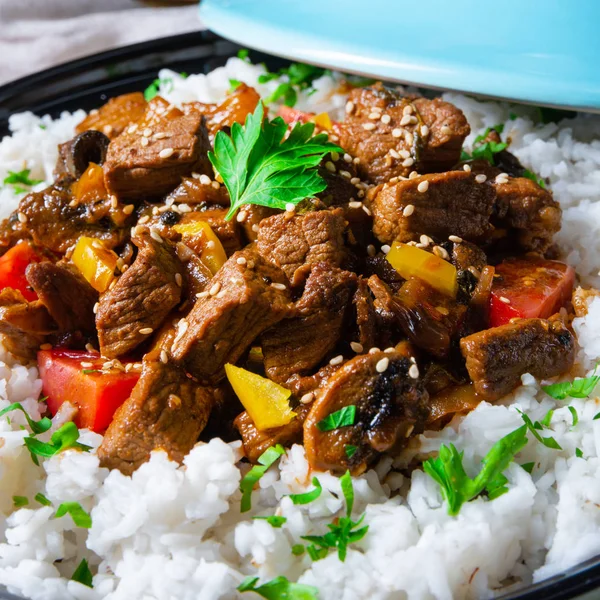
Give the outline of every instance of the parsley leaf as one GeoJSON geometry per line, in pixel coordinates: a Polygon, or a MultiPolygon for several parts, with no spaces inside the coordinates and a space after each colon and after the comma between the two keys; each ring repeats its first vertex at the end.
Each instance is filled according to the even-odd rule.
{"type": "Polygon", "coordinates": [[[317,427],[321,432],[329,431],[347,426],[351,426],[355,423],[356,413],[356,406],[350,405],[332,413],[317,423],[317,427]]]}
{"type": "Polygon", "coordinates": [[[13,496],[13,503],[14,507],[18,508],[26,506],[30,503],[27,497],[21,496],[13,496]]]}
{"type": "Polygon", "coordinates": [[[558,400],[563,400],[568,397],[577,398],[587,398],[592,392],[600,380],[600,375],[596,375],[595,373],[598,367],[597,366],[594,373],[595,374],[589,377],[576,379],[572,382],[561,382],[542,387],[545,393],[558,400]]]}
{"type": "Polygon", "coordinates": [[[541,425],[548,428],[549,427],[554,413],[554,409],[552,409],[548,411],[544,417],[540,422],[541,425]]]}
{"type": "Polygon", "coordinates": [[[503,131],[504,127],[501,123],[492,127],[487,128],[484,133],[476,137],[473,143],[471,156],[464,149],[461,154],[461,160],[486,159],[491,165],[495,165],[495,160],[494,155],[504,150],[508,147],[508,143],[493,141],[485,141],[490,132],[495,131],[499,136],[503,131]]]}
{"type": "Polygon", "coordinates": [[[258,577],[249,576],[236,588],[240,592],[245,592],[252,591],[268,600],[317,600],[318,596],[318,592],[317,588],[308,585],[290,582],[286,577],[280,576],[257,587],[258,577]]]}
{"type": "Polygon", "coordinates": [[[230,89],[229,87],[229,92],[233,92],[234,91],[240,86],[242,82],[240,80],[234,79],[229,79],[230,89]]]}
{"type": "MultiPolygon", "coordinates": [[[[144,91],[144,97],[147,102],[151,100],[158,95],[160,86],[164,87],[166,93],[170,93],[173,89],[173,79],[169,77],[169,78],[160,79],[160,78],[155,79],[144,91]]],[[[187,76],[186,74],[182,73],[182,77],[183,75],[187,76]]]]}
{"type": "Polygon", "coordinates": [[[55,518],[59,518],[69,513],[74,523],[77,527],[89,529],[92,524],[91,516],[86,512],[78,502],[66,502],[60,504],[55,514],[55,518]]]}
{"type": "Polygon", "coordinates": [[[593,420],[597,420],[600,419],[600,412],[596,414],[593,418],[593,420]]]}
{"type": "MultiPolygon", "coordinates": [[[[6,185],[14,185],[19,184],[30,187],[39,184],[44,180],[34,180],[29,177],[30,173],[30,169],[24,169],[18,172],[8,171],[8,176],[2,181],[6,185]]],[[[23,187],[18,189],[23,190],[23,187]]],[[[17,189],[15,186],[15,190],[17,189]]]]}
{"type": "Polygon", "coordinates": [[[249,54],[249,50],[247,49],[240,49],[239,51],[238,49],[237,57],[243,60],[248,60],[249,54]]]}
{"type": "Polygon", "coordinates": [[[52,502],[43,494],[39,493],[35,495],[34,499],[40,504],[44,506],[52,506],[52,502]]]}
{"type": "Polygon", "coordinates": [[[522,176],[531,180],[538,184],[541,188],[546,188],[546,184],[543,178],[539,177],[533,172],[527,169],[525,169],[522,174],[522,176]]]}
{"type": "Polygon", "coordinates": [[[576,448],[575,451],[575,453],[576,457],[581,458],[583,458],[583,452],[580,448],[576,448]]]}
{"type": "Polygon", "coordinates": [[[251,495],[255,485],[266,472],[270,466],[276,462],[286,451],[281,445],[277,444],[276,446],[268,448],[258,459],[258,465],[253,466],[243,478],[240,483],[240,490],[242,493],[241,506],[240,510],[242,513],[251,510],[251,495]]]}
{"type": "Polygon", "coordinates": [[[53,433],[48,444],[40,441],[34,437],[30,436],[24,439],[25,444],[31,454],[33,462],[37,465],[40,464],[36,456],[49,457],[53,456],[69,448],[76,448],[88,452],[92,447],[76,442],[79,437],[79,431],[73,422],[66,423],[53,433]]]}
{"type": "Polygon", "coordinates": [[[281,528],[283,524],[287,523],[287,518],[282,516],[274,515],[269,516],[256,516],[252,518],[260,520],[266,520],[272,527],[277,528],[281,528]]]}
{"type": "Polygon", "coordinates": [[[293,107],[297,103],[298,93],[299,91],[311,88],[314,81],[326,74],[327,70],[319,67],[302,63],[292,63],[287,67],[283,68],[276,72],[269,72],[259,75],[258,82],[263,84],[283,76],[287,76],[288,81],[280,83],[273,93],[264,100],[268,104],[273,103],[282,99],[286,106],[293,107]]]}
{"type": "Polygon", "coordinates": [[[296,544],[292,546],[291,551],[294,556],[299,556],[303,554],[305,550],[304,546],[301,544],[296,544]]]}
{"type": "Polygon", "coordinates": [[[347,458],[351,459],[355,454],[357,452],[358,448],[357,446],[349,444],[345,446],[345,453],[347,457],[347,458]]]}
{"type": "Polygon", "coordinates": [[[222,178],[231,198],[231,206],[225,218],[229,221],[242,204],[253,204],[283,209],[290,203],[295,205],[306,198],[311,197],[325,189],[326,183],[316,171],[323,156],[333,151],[342,151],[339,147],[327,141],[327,134],[320,134],[313,137],[314,123],[296,123],[288,138],[284,140],[288,125],[279,116],[272,121],[263,120],[264,106],[260,101],[254,113],[247,116],[244,126],[234,122],[231,128],[231,137],[221,130],[216,134],[213,152],[207,153],[212,164],[222,178]]]}
{"type": "Polygon", "coordinates": [[[529,462],[521,465],[521,466],[527,473],[531,474],[535,466],[535,462],[529,462]]]}
{"type": "Polygon", "coordinates": [[[542,437],[537,431],[543,429],[543,425],[538,422],[532,422],[529,416],[525,414],[520,411],[518,411],[530,432],[534,435],[535,438],[545,446],[553,449],[562,450],[562,448],[555,439],[554,437],[542,437]]]}
{"type": "Polygon", "coordinates": [[[28,424],[34,434],[40,434],[49,430],[52,424],[51,419],[44,417],[39,421],[34,421],[23,407],[22,404],[17,402],[10,405],[1,411],[0,412],[0,418],[9,412],[16,410],[20,410],[24,414],[28,424]]]}
{"type": "Polygon", "coordinates": [[[322,492],[322,487],[319,481],[316,477],[313,477],[312,484],[316,487],[312,491],[301,494],[290,494],[289,496],[292,501],[295,505],[302,505],[310,503],[319,498],[322,492]]]}
{"type": "Polygon", "coordinates": [[[311,559],[315,561],[324,558],[328,553],[330,549],[337,549],[339,561],[344,562],[347,554],[347,548],[349,544],[359,541],[365,536],[370,527],[366,526],[359,528],[365,517],[365,513],[355,523],[351,518],[351,514],[354,501],[354,494],[351,474],[347,471],[340,479],[340,483],[346,503],[346,516],[340,518],[335,522],[327,525],[329,532],[324,535],[302,536],[303,539],[312,543],[306,549],[311,559]]]}
{"type": "Polygon", "coordinates": [[[462,505],[476,497],[484,491],[488,492],[490,499],[496,498],[507,490],[505,484],[507,479],[501,474],[514,459],[515,455],[527,444],[527,427],[523,426],[503,437],[494,444],[482,461],[483,467],[477,476],[473,479],[469,478],[465,471],[462,463],[463,453],[459,453],[453,443],[449,446],[441,445],[438,458],[431,458],[423,463],[423,470],[437,482],[448,505],[448,514],[457,516],[462,505]]]}
{"type": "Polygon", "coordinates": [[[89,568],[88,563],[86,559],[82,559],[82,560],[76,569],[71,577],[71,580],[78,582],[88,587],[93,588],[93,576],[89,568]]]}
{"type": "Polygon", "coordinates": [[[577,424],[579,420],[578,414],[576,410],[573,406],[569,406],[568,409],[570,412],[572,416],[572,425],[574,428],[577,424]]]}

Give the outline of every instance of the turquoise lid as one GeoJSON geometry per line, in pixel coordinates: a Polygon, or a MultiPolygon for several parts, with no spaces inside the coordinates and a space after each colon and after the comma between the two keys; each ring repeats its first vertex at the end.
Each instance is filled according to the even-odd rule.
{"type": "Polygon", "coordinates": [[[424,0],[407,2],[402,0],[203,0],[200,6],[201,18],[209,29],[244,46],[295,60],[389,80],[429,87],[456,90],[523,102],[600,111],[600,33],[600,0],[504,0],[500,2],[485,0],[424,0]]]}

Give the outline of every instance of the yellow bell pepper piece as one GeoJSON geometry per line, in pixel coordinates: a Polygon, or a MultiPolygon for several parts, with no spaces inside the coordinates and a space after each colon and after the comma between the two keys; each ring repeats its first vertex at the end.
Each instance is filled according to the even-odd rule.
{"type": "Polygon", "coordinates": [[[106,248],[100,240],[88,237],[81,237],[78,241],[71,257],[73,262],[84,277],[94,289],[101,293],[107,290],[114,277],[114,272],[117,264],[118,258],[117,254],[106,248]]]}
{"type": "Polygon", "coordinates": [[[315,124],[323,129],[330,131],[332,128],[332,123],[328,113],[324,112],[316,115],[311,119],[315,124]]]}
{"type": "Polygon", "coordinates": [[[181,234],[184,240],[190,237],[199,237],[202,250],[200,258],[208,267],[213,275],[221,268],[228,258],[219,239],[210,226],[208,222],[200,220],[195,220],[177,224],[172,228],[176,231],[181,234]]]}
{"type": "Polygon", "coordinates": [[[447,261],[422,249],[410,245],[394,242],[386,257],[388,261],[405,280],[414,277],[419,278],[440,292],[452,297],[456,297],[457,289],[457,272],[455,267],[447,261]]]}
{"type": "Polygon", "coordinates": [[[275,383],[268,379],[246,370],[227,363],[225,369],[227,377],[235,392],[254,423],[258,430],[264,430],[282,426],[288,424],[297,415],[290,408],[288,400],[291,395],[291,391],[275,383]]]}

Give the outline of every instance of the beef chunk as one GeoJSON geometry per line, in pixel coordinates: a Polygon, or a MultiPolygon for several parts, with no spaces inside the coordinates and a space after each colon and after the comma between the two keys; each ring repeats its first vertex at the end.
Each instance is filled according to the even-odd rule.
{"type": "Polygon", "coordinates": [[[146,110],[147,104],[142,93],[137,92],[126,94],[112,98],[98,110],[92,110],[88,115],[76,128],[76,133],[81,133],[88,130],[97,130],[101,132],[111,139],[113,139],[120,135],[126,127],[142,118],[146,110]]]}
{"type": "Polygon", "coordinates": [[[326,262],[334,266],[341,266],[346,256],[343,237],[346,224],[340,209],[310,212],[302,215],[285,213],[279,214],[262,221],[259,228],[257,247],[262,256],[282,269],[294,287],[303,282],[312,264],[319,262],[326,262]]]}
{"type": "Polygon", "coordinates": [[[355,357],[339,369],[319,392],[304,423],[304,443],[307,459],[313,468],[341,472],[348,470],[357,475],[363,472],[378,453],[403,445],[411,434],[421,432],[428,415],[428,395],[421,381],[415,375],[411,359],[401,352],[380,352],[355,357]],[[356,416],[353,425],[322,432],[318,426],[319,422],[335,412],[349,406],[356,406],[356,416]],[[356,452],[350,457],[345,453],[348,445],[357,446],[356,452]]]}
{"type": "Polygon", "coordinates": [[[244,448],[245,455],[251,463],[256,463],[263,452],[265,452],[269,447],[279,444],[288,447],[296,443],[302,443],[303,429],[304,420],[310,409],[310,405],[299,404],[293,411],[297,414],[292,421],[286,425],[268,430],[261,431],[257,429],[252,420],[246,411],[243,412],[235,419],[234,424],[241,436],[244,448]]]}
{"type": "Polygon", "coordinates": [[[117,281],[113,288],[102,295],[97,312],[96,318],[101,354],[110,358],[120,356],[130,351],[148,338],[149,334],[143,332],[148,328],[152,331],[158,329],[172,309],[181,301],[182,289],[177,280],[177,275],[183,277],[184,269],[176,255],[173,246],[165,240],[159,242],[145,231],[140,238],[134,240],[140,249],[133,264],[117,281]]]}
{"type": "Polygon", "coordinates": [[[451,261],[458,271],[469,270],[473,270],[480,272],[487,264],[487,257],[485,253],[482,249],[475,245],[465,241],[460,242],[453,242],[451,250],[451,261]]]}
{"type": "Polygon", "coordinates": [[[181,368],[171,363],[163,364],[154,352],[144,358],[142,374],[129,399],[118,409],[98,451],[101,465],[110,469],[115,468],[128,475],[149,459],[151,451],[161,449],[166,451],[171,459],[181,462],[187,453],[192,449],[208,420],[214,400],[213,390],[199,386],[187,377],[181,368]]]}
{"type": "Polygon", "coordinates": [[[83,333],[95,333],[94,305],[98,300],[98,294],[76,269],[65,264],[46,261],[31,264],[27,267],[26,276],[28,281],[58,326],[61,332],[70,332],[79,331],[83,333]]]}
{"type": "Polygon", "coordinates": [[[194,174],[194,177],[184,177],[181,182],[166,199],[167,203],[171,200],[176,204],[187,204],[193,207],[200,206],[206,208],[222,208],[230,206],[230,201],[228,193],[225,187],[216,182],[211,180],[207,175],[194,174]]]}
{"type": "Polygon", "coordinates": [[[400,275],[397,270],[393,268],[389,261],[386,258],[384,254],[381,253],[375,256],[366,258],[364,272],[364,276],[368,278],[373,275],[377,276],[382,281],[393,291],[397,292],[405,281],[400,275]]]}
{"type": "Polygon", "coordinates": [[[520,385],[521,376],[528,372],[540,380],[559,375],[569,370],[573,365],[575,353],[575,340],[573,335],[560,319],[552,318],[550,320],[540,319],[519,319],[508,324],[479,332],[462,339],[460,345],[469,375],[474,384],[476,392],[487,400],[497,400],[520,385]]]}
{"type": "Polygon", "coordinates": [[[279,210],[259,205],[246,204],[240,207],[240,214],[242,211],[246,215],[241,224],[247,240],[250,242],[256,242],[258,238],[259,225],[264,220],[281,212],[279,210]]]}
{"type": "Polygon", "coordinates": [[[281,321],[262,335],[260,341],[264,357],[264,365],[267,376],[278,383],[283,383],[296,373],[303,375],[310,373],[335,347],[342,335],[357,282],[356,274],[330,266],[326,263],[317,263],[313,267],[309,276],[302,296],[296,304],[294,317],[281,321]]]}
{"type": "Polygon", "coordinates": [[[367,281],[361,277],[359,279],[357,289],[353,298],[353,304],[355,309],[358,337],[357,341],[363,346],[363,351],[367,351],[376,345],[377,335],[377,319],[373,299],[370,293],[367,281]]]}
{"type": "Polygon", "coordinates": [[[449,235],[455,235],[472,242],[485,241],[493,229],[490,220],[495,198],[494,187],[488,182],[478,183],[473,174],[462,171],[450,171],[445,173],[426,175],[385,185],[371,190],[370,195],[374,217],[373,232],[382,243],[390,244],[395,240],[402,242],[418,240],[421,234],[425,234],[439,241],[445,241],[449,235]],[[426,182],[426,191],[419,191],[419,184],[426,182]]]}
{"type": "Polygon", "coordinates": [[[553,235],[560,230],[562,212],[558,203],[553,198],[551,193],[528,178],[520,177],[518,178],[509,178],[507,183],[495,183],[497,197],[496,216],[493,220],[494,225],[500,229],[508,230],[510,247],[513,251],[515,242],[522,250],[543,252],[551,246],[553,235]]]}
{"type": "Polygon", "coordinates": [[[83,236],[99,239],[109,248],[113,248],[123,243],[129,234],[129,228],[115,223],[110,216],[110,202],[94,201],[72,205],[72,197],[67,189],[57,186],[51,186],[42,191],[30,193],[21,200],[18,210],[2,223],[2,237],[0,245],[9,247],[18,239],[32,239],[35,244],[57,253],[63,254],[83,236]],[[25,217],[17,218],[20,212],[25,217]]]}
{"type": "Polygon", "coordinates": [[[44,305],[39,301],[27,302],[19,291],[8,288],[4,288],[0,293],[0,332],[3,336],[3,342],[7,350],[21,359],[34,359],[40,345],[46,341],[46,336],[55,332],[57,328],[55,323],[44,305]]]}
{"type": "Polygon", "coordinates": [[[211,287],[208,293],[198,299],[189,315],[179,323],[179,333],[172,347],[172,353],[175,360],[183,361],[189,371],[202,382],[218,383],[224,376],[224,366],[226,362],[235,363],[261,333],[284,318],[291,315],[293,310],[285,277],[281,270],[267,263],[251,246],[234,254],[222,267],[211,281],[211,287]]]}
{"type": "Polygon", "coordinates": [[[203,116],[199,111],[188,111],[186,115],[180,110],[169,105],[160,98],[155,98],[149,105],[143,118],[137,123],[138,127],[133,132],[129,127],[109,145],[107,156],[103,167],[106,186],[110,193],[122,198],[134,200],[138,199],[159,198],[171,192],[180,182],[182,177],[192,172],[205,173],[213,173],[207,157],[210,144],[203,116]]]}
{"type": "Polygon", "coordinates": [[[423,173],[448,170],[458,162],[463,142],[471,130],[462,112],[454,106],[438,98],[431,100],[424,98],[411,99],[402,97],[396,92],[379,84],[373,87],[354,89],[349,96],[348,113],[345,120],[339,127],[340,145],[350,154],[359,158],[359,176],[376,183],[384,183],[397,176],[407,176],[413,170],[423,173]],[[371,118],[374,114],[387,115],[391,119],[371,118]]]}

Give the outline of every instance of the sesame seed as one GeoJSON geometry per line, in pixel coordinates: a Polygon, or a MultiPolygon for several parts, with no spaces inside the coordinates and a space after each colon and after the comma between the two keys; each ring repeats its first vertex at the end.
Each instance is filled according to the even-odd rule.
{"type": "Polygon", "coordinates": [[[420,237],[420,243],[427,247],[431,241],[431,240],[427,235],[423,234],[420,237]]]}
{"type": "Polygon", "coordinates": [[[138,124],[134,124],[128,127],[127,133],[132,134],[138,129],[138,124]]]}
{"type": "Polygon", "coordinates": [[[168,355],[166,351],[165,350],[161,350],[160,354],[160,358],[161,362],[165,364],[168,363],[168,355]]]}
{"type": "Polygon", "coordinates": [[[19,211],[18,214],[18,218],[19,222],[24,223],[26,223],[28,220],[27,214],[26,216],[25,213],[19,211]]]}
{"type": "Polygon", "coordinates": [[[352,162],[357,165],[361,162],[359,157],[355,157],[352,162]]]}
{"type": "Polygon", "coordinates": [[[209,294],[208,292],[204,291],[202,292],[196,293],[196,298],[204,298],[208,296],[209,294]]]}
{"type": "Polygon", "coordinates": [[[389,365],[389,359],[388,357],[384,357],[379,360],[376,364],[376,370],[378,373],[382,373],[386,371],[389,365]]]}
{"type": "Polygon", "coordinates": [[[88,369],[93,367],[93,363],[84,361],[80,363],[81,366],[87,369],[88,369]]]}
{"type": "Polygon", "coordinates": [[[361,182],[360,178],[356,177],[352,177],[350,180],[350,183],[354,185],[360,184],[361,182]]]}
{"type": "Polygon", "coordinates": [[[368,117],[369,119],[374,120],[378,120],[381,118],[381,114],[378,112],[373,112],[368,115],[368,117]]]}
{"type": "Polygon", "coordinates": [[[407,145],[412,146],[414,142],[414,138],[413,134],[407,131],[405,134],[405,140],[407,144],[407,145]]]}
{"type": "Polygon", "coordinates": [[[240,223],[245,221],[247,217],[247,212],[245,211],[240,211],[237,216],[236,218],[237,222],[241,222],[240,223]]]}
{"type": "Polygon", "coordinates": [[[212,240],[208,240],[210,241],[206,242],[206,248],[209,249],[214,249],[215,247],[215,242],[212,240]]]}
{"type": "Polygon", "coordinates": [[[402,166],[407,167],[413,166],[414,162],[414,160],[412,157],[408,157],[410,158],[406,158],[402,163],[402,166]]]}
{"type": "Polygon", "coordinates": [[[344,161],[348,163],[351,163],[352,161],[352,157],[347,153],[346,152],[343,156],[344,161]]]}
{"type": "Polygon", "coordinates": [[[98,308],[99,308],[99,304],[100,303],[96,302],[93,307],[93,313],[96,314],[97,314],[98,308]]]}
{"type": "Polygon", "coordinates": [[[484,174],[477,174],[475,178],[476,182],[480,183],[484,183],[487,179],[486,175],[484,174]]]}
{"type": "Polygon", "coordinates": [[[445,307],[441,306],[437,306],[436,309],[439,313],[445,316],[449,315],[449,310],[445,307]]]}
{"type": "Polygon", "coordinates": [[[212,181],[211,186],[212,188],[216,190],[220,189],[220,183],[217,181],[212,181]]]}
{"type": "Polygon", "coordinates": [[[365,194],[364,190],[359,190],[357,194],[357,195],[359,198],[363,198],[365,194]]]}
{"type": "Polygon", "coordinates": [[[143,130],[143,136],[148,137],[150,137],[153,133],[152,129],[148,128],[147,128],[143,130]]]}
{"type": "Polygon", "coordinates": [[[378,347],[374,347],[369,350],[369,354],[375,354],[380,352],[381,351],[378,347]]]}
{"type": "Polygon", "coordinates": [[[248,260],[247,265],[247,266],[249,269],[253,269],[255,265],[255,262],[252,260],[248,260]]]}
{"type": "Polygon", "coordinates": [[[408,217],[412,215],[413,214],[415,210],[415,206],[411,204],[406,205],[403,210],[403,215],[404,217],[408,217]]]}
{"type": "Polygon", "coordinates": [[[462,243],[463,241],[463,239],[458,236],[454,235],[449,235],[451,236],[448,236],[449,241],[456,243],[462,243]]]}
{"type": "Polygon", "coordinates": [[[499,299],[502,303],[509,304],[511,303],[510,299],[507,298],[503,296],[500,296],[499,299]]]}
{"type": "Polygon", "coordinates": [[[348,114],[352,113],[355,107],[354,103],[352,101],[348,101],[345,106],[345,110],[348,114]]]}
{"type": "Polygon", "coordinates": [[[414,430],[414,425],[411,424],[407,430],[405,434],[406,439],[407,438],[411,435],[414,430]]]}
{"type": "Polygon", "coordinates": [[[361,208],[362,204],[362,202],[355,201],[352,201],[347,205],[351,208],[355,208],[353,209],[361,208]]]}
{"type": "Polygon", "coordinates": [[[103,127],[103,131],[108,137],[113,131],[113,126],[111,125],[106,125],[103,127]]]}
{"type": "Polygon", "coordinates": [[[330,365],[335,366],[341,364],[343,361],[344,360],[343,355],[338,355],[330,360],[329,363],[330,365]]]}
{"type": "Polygon", "coordinates": [[[412,120],[412,117],[408,115],[404,115],[401,120],[400,123],[401,126],[404,126],[410,124],[412,120]]]}
{"type": "Polygon", "coordinates": [[[499,174],[495,179],[495,183],[500,184],[504,184],[508,183],[508,176],[505,174],[499,174]]]}
{"type": "Polygon", "coordinates": [[[372,257],[375,256],[376,252],[375,246],[373,244],[369,244],[367,247],[367,254],[372,257]]]}
{"type": "Polygon", "coordinates": [[[389,155],[395,159],[399,159],[401,156],[401,154],[393,148],[389,150],[389,155]]]}
{"type": "Polygon", "coordinates": [[[447,260],[449,257],[448,253],[443,247],[439,246],[434,246],[433,249],[433,253],[440,258],[447,260]]]}
{"type": "Polygon", "coordinates": [[[411,155],[409,151],[405,150],[400,150],[398,153],[399,157],[403,158],[404,159],[409,158],[411,155]]]}
{"type": "Polygon", "coordinates": [[[305,394],[300,398],[299,402],[302,404],[307,404],[311,403],[314,399],[315,395],[314,392],[309,392],[305,394]]]}
{"type": "Polygon", "coordinates": [[[351,342],[350,345],[352,350],[356,353],[362,353],[364,349],[362,344],[361,344],[357,342],[351,342]]]}
{"type": "Polygon", "coordinates": [[[364,130],[370,131],[375,129],[376,127],[377,126],[373,123],[366,123],[362,126],[364,130]]]}
{"type": "Polygon", "coordinates": [[[149,144],[149,139],[145,137],[142,137],[140,141],[140,143],[142,147],[147,147],[149,144]]]}
{"type": "Polygon", "coordinates": [[[441,129],[440,127],[440,133],[441,131],[442,135],[450,135],[452,130],[451,129],[448,125],[442,125],[441,129]]]}
{"type": "Polygon", "coordinates": [[[340,156],[338,152],[333,151],[333,152],[330,153],[331,159],[332,161],[336,162],[339,160],[340,156]]]}
{"type": "Polygon", "coordinates": [[[386,114],[385,114],[381,116],[381,122],[385,124],[389,124],[391,120],[391,119],[390,115],[386,114]]]}
{"type": "Polygon", "coordinates": [[[413,109],[412,105],[408,104],[403,108],[403,115],[412,115],[413,111],[413,109]]]}
{"type": "MultiPolygon", "coordinates": [[[[96,351],[94,347],[91,343],[87,343],[85,346],[85,349],[89,352],[94,352],[96,351]]],[[[51,345],[49,344],[46,344],[48,347],[49,345],[51,349],[51,345]]]]}
{"type": "Polygon", "coordinates": [[[427,125],[422,125],[420,129],[420,132],[421,136],[425,137],[426,136],[429,134],[429,129],[427,125]]]}
{"type": "Polygon", "coordinates": [[[254,223],[251,228],[253,232],[257,232],[259,231],[259,227],[258,223],[254,223]]]}
{"type": "Polygon", "coordinates": [[[385,254],[389,253],[389,252],[391,248],[388,244],[381,246],[381,251],[385,254]]]}
{"type": "Polygon", "coordinates": [[[245,265],[247,262],[246,258],[242,256],[243,257],[239,257],[236,259],[236,263],[239,265],[245,265]]]}
{"type": "Polygon", "coordinates": [[[384,350],[384,353],[392,353],[396,351],[397,350],[393,347],[389,347],[384,350]]]}
{"type": "Polygon", "coordinates": [[[394,129],[393,129],[391,133],[394,138],[398,138],[402,137],[403,133],[402,129],[396,128],[394,129]]]}
{"type": "Polygon", "coordinates": [[[206,174],[201,174],[199,178],[200,183],[203,185],[209,185],[213,182],[212,181],[209,176],[205,175],[206,174]]]}
{"type": "Polygon", "coordinates": [[[287,289],[285,285],[281,283],[279,283],[273,282],[275,283],[271,283],[271,287],[278,290],[282,290],[282,291],[287,289]]]}
{"type": "Polygon", "coordinates": [[[290,212],[294,212],[295,210],[295,205],[292,203],[287,203],[285,209],[286,207],[286,211],[290,212]]]}
{"type": "Polygon", "coordinates": [[[368,208],[368,207],[363,204],[362,208],[365,213],[369,216],[371,216],[371,212],[368,208]]]}
{"type": "Polygon", "coordinates": [[[159,157],[162,158],[167,158],[171,157],[174,153],[174,149],[172,148],[165,148],[159,152],[159,157]]]}
{"type": "Polygon", "coordinates": [[[329,171],[333,173],[335,173],[336,172],[336,168],[333,162],[329,161],[328,160],[325,164],[325,168],[329,171]]]}
{"type": "Polygon", "coordinates": [[[148,335],[152,333],[153,332],[153,328],[149,327],[145,327],[138,330],[139,333],[143,335],[148,335]]]}
{"type": "Polygon", "coordinates": [[[128,204],[130,205],[126,205],[123,209],[123,213],[128,215],[132,214],[133,211],[135,207],[133,204],[128,204]]]}
{"type": "Polygon", "coordinates": [[[220,299],[226,296],[226,290],[221,290],[216,296],[216,298],[220,299]]]}
{"type": "Polygon", "coordinates": [[[463,166],[463,170],[466,172],[471,172],[471,166],[468,164],[464,164],[463,166]]]}
{"type": "Polygon", "coordinates": [[[427,192],[427,191],[429,187],[429,181],[427,180],[420,182],[417,187],[418,192],[424,193],[427,192]]]}
{"type": "Polygon", "coordinates": [[[420,176],[418,172],[416,171],[412,171],[409,175],[408,179],[412,179],[416,178],[420,176]]]}
{"type": "Polygon", "coordinates": [[[183,280],[182,276],[180,273],[176,273],[175,276],[175,280],[176,284],[180,287],[182,286],[183,280]]]}
{"type": "Polygon", "coordinates": [[[153,135],[153,136],[155,140],[158,140],[163,139],[168,137],[166,133],[164,132],[158,132],[153,135]]]}
{"type": "Polygon", "coordinates": [[[412,364],[408,371],[408,374],[411,378],[416,379],[419,377],[419,370],[416,364],[412,364]]]}
{"type": "Polygon", "coordinates": [[[150,235],[152,238],[153,239],[159,243],[161,243],[163,242],[162,238],[158,232],[153,228],[151,228],[150,231],[150,235]]]}
{"type": "Polygon", "coordinates": [[[479,270],[472,266],[469,266],[467,269],[471,274],[477,278],[479,278],[481,274],[479,270]]]}
{"type": "Polygon", "coordinates": [[[210,288],[209,293],[212,296],[216,296],[219,292],[221,288],[221,283],[219,282],[217,282],[210,288]]]}
{"type": "Polygon", "coordinates": [[[153,215],[155,216],[159,215],[159,211],[157,207],[153,207],[152,212],[153,215]]]}

